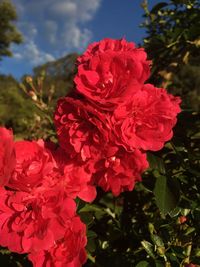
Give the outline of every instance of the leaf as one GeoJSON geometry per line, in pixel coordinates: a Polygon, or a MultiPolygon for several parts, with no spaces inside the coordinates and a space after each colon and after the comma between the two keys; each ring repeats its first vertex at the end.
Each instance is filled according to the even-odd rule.
{"type": "Polygon", "coordinates": [[[144,240],[144,241],[141,242],[141,243],[143,247],[146,251],[148,255],[152,257],[154,260],[155,258],[155,256],[153,250],[154,246],[149,242],[144,240]]]}
{"type": "Polygon", "coordinates": [[[156,266],[157,267],[163,267],[163,263],[161,261],[157,261],[155,262],[156,266]]]}
{"type": "Polygon", "coordinates": [[[170,217],[172,218],[178,216],[181,211],[181,208],[180,207],[176,207],[176,208],[169,212],[170,217]]]}
{"type": "Polygon", "coordinates": [[[151,237],[151,239],[156,246],[160,247],[164,247],[164,242],[163,241],[158,235],[152,234],[151,237]]]}
{"type": "Polygon", "coordinates": [[[179,192],[179,185],[176,179],[170,179],[165,176],[161,176],[157,178],[154,190],[155,200],[156,198],[156,203],[162,215],[165,215],[176,207],[179,200],[180,195],[179,192]]]}
{"type": "Polygon", "coordinates": [[[135,266],[138,267],[150,267],[149,263],[146,261],[141,261],[135,266]]]}
{"type": "Polygon", "coordinates": [[[79,212],[94,212],[103,211],[103,208],[100,207],[94,204],[90,204],[89,206],[89,204],[85,204],[80,210],[79,208],[79,212]]]}
{"type": "Polygon", "coordinates": [[[90,204],[86,204],[77,212],[82,213],[88,212],[92,214],[97,218],[95,219],[100,220],[106,213],[104,209],[104,208],[97,206],[99,205],[92,204],[88,205],[90,204]]]}
{"type": "Polygon", "coordinates": [[[82,221],[88,226],[92,224],[94,220],[94,219],[92,214],[88,212],[80,212],[79,214],[82,221]]]}
{"type": "Polygon", "coordinates": [[[96,244],[94,239],[88,239],[87,245],[86,248],[89,252],[94,252],[96,249],[96,244]]]}
{"type": "Polygon", "coordinates": [[[94,231],[90,230],[88,231],[87,232],[87,238],[92,238],[90,239],[95,238],[97,237],[97,235],[94,231]]]}
{"type": "Polygon", "coordinates": [[[149,12],[152,14],[156,14],[158,10],[159,10],[164,7],[168,5],[168,3],[164,2],[160,2],[162,3],[159,3],[153,7],[151,11],[149,12]]]}
{"type": "Polygon", "coordinates": [[[157,156],[156,156],[152,153],[148,152],[147,155],[148,161],[150,165],[151,170],[152,169],[157,170],[162,174],[165,174],[166,170],[165,172],[165,167],[163,159],[157,156]]]}
{"type": "Polygon", "coordinates": [[[0,250],[0,254],[5,255],[7,255],[12,254],[10,253],[12,252],[7,249],[1,248],[0,250]]]}

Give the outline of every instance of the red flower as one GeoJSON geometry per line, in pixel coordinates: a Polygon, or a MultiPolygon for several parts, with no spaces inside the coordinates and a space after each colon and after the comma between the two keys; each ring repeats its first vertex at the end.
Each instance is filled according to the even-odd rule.
{"type": "Polygon", "coordinates": [[[66,231],[64,237],[56,242],[54,246],[47,251],[42,251],[38,253],[33,253],[29,255],[29,259],[33,262],[34,267],[48,267],[52,266],[57,267],[81,267],[86,261],[86,256],[85,247],[87,242],[86,233],[86,226],[81,222],[80,218],[76,216],[66,225],[66,231]]]}
{"type": "Polygon", "coordinates": [[[49,150],[44,147],[44,143],[41,139],[38,142],[34,141],[19,141],[15,142],[16,165],[14,172],[11,179],[10,178],[9,186],[14,189],[25,191],[30,191],[34,187],[40,185],[45,177],[52,172],[54,167],[55,167],[55,163],[51,154],[49,150]]]}
{"type": "Polygon", "coordinates": [[[64,172],[64,177],[63,182],[65,190],[68,196],[74,198],[78,197],[83,200],[87,202],[91,202],[95,199],[96,195],[96,189],[91,183],[91,174],[85,170],[84,165],[80,166],[77,165],[76,162],[71,161],[71,164],[69,161],[67,165],[65,165],[64,172]]]}
{"type": "Polygon", "coordinates": [[[143,89],[134,94],[129,100],[122,105],[118,106],[115,110],[113,115],[111,118],[111,128],[113,128],[114,133],[113,142],[117,140],[116,142],[120,145],[124,146],[128,151],[132,151],[136,148],[146,150],[154,150],[152,151],[160,150],[163,146],[165,142],[171,139],[173,134],[172,129],[176,123],[177,119],[177,115],[180,111],[179,105],[181,101],[179,97],[175,97],[167,93],[165,89],[156,88],[152,85],[146,84],[143,89]]]}
{"type": "Polygon", "coordinates": [[[148,163],[146,159],[146,155],[138,150],[131,153],[126,152],[124,149],[119,149],[116,153],[111,156],[101,160],[96,164],[97,171],[94,175],[94,179],[97,184],[105,191],[112,191],[113,195],[118,196],[121,192],[126,191],[131,191],[134,187],[136,181],[141,181],[141,173],[148,167],[148,163]]]}
{"type": "Polygon", "coordinates": [[[0,128],[0,186],[8,185],[7,184],[8,182],[14,169],[16,161],[15,158],[14,144],[12,131],[8,130],[5,128],[0,128]]]}
{"type": "Polygon", "coordinates": [[[83,101],[71,98],[72,97],[67,97],[59,100],[58,103],[54,118],[55,123],[60,146],[69,154],[73,157],[79,154],[82,161],[85,161],[90,158],[95,158],[99,153],[108,141],[108,130],[106,127],[106,115],[102,114],[85,100],[83,101]]]}
{"type": "Polygon", "coordinates": [[[63,192],[53,188],[48,190],[30,193],[21,192],[7,191],[1,188],[0,193],[0,245],[4,247],[8,247],[11,251],[20,253],[37,252],[43,250],[47,250],[53,246],[54,242],[63,238],[65,231],[66,225],[75,215],[76,206],[74,201],[66,197],[63,192]]]}
{"type": "MultiPolygon", "coordinates": [[[[70,157],[62,148],[58,147],[59,148],[54,148],[51,151],[57,164],[59,173],[55,180],[54,178],[54,183],[61,186],[64,190],[67,195],[68,196],[74,199],[74,198],[78,197],[87,202],[90,202],[94,200],[96,196],[96,189],[93,184],[92,186],[91,179],[91,175],[92,171],[89,163],[86,163],[81,161],[76,157],[72,159],[70,157]]],[[[52,176],[55,177],[55,175],[52,176]]]]}
{"type": "Polygon", "coordinates": [[[125,101],[132,94],[139,90],[144,82],[148,79],[150,72],[149,64],[150,62],[146,60],[146,54],[142,48],[135,48],[134,43],[129,43],[123,39],[120,40],[104,39],[100,42],[91,44],[83,55],[78,58],[78,73],[74,79],[78,91],[89,99],[93,101],[100,107],[107,109],[114,109],[116,105],[125,101]]]}

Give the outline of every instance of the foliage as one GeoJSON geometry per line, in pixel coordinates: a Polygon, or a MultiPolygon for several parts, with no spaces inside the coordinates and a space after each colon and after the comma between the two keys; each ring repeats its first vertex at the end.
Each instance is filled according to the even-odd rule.
{"type": "Polygon", "coordinates": [[[12,129],[19,138],[31,139],[34,138],[48,138],[55,135],[52,120],[55,107],[58,98],[66,95],[66,93],[70,91],[73,86],[73,78],[75,71],[75,61],[77,57],[77,54],[71,54],[52,62],[50,62],[35,68],[33,77],[23,76],[20,83],[11,76],[0,75],[0,124],[12,129]]]}
{"type": "Polygon", "coordinates": [[[66,95],[73,87],[73,78],[76,71],[76,67],[75,63],[78,55],[76,54],[70,54],[53,62],[49,62],[41,66],[34,68],[33,72],[34,72],[33,78],[35,81],[39,78],[41,77],[45,77],[45,79],[43,79],[43,90],[44,96],[46,99],[50,92],[51,94],[52,92],[52,98],[53,96],[54,105],[59,97],[62,97],[66,95]]]}
{"type": "Polygon", "coordinates": [[[9,0],[0,0],[0,60],[1,60],[3,56],[12,56],[12,53],[10,49],[10,45],[13,43],[20,44],[22,41],[22,36],[21,34],[16,27],[14,23],[17,19],[17,15],[15,9],[15,8],[9,0]]]}
{"type": "Polygon", "coordinates": [[[199,50],[200,46],[200,36],[199,32],[200,24],[200,2],[197,0],[170,0],[172,1],[161,2],[154,6],[150,12],[149,10],[147,1],[144,1],[142,5],[145,11],[145,21],[143,24],[147,31],[147,36],[144,40],[144,46],[149,56],[153,60],[152,75],[150,80],[169,89],[173,94],[177,94],[182,96],[184,108],[193,108],[198,111],[200,107],[200,96],[200,82],[199,78],[200,68],[199,64],[200,56],[199,50]]]}
{"type": "Polygon", "coordinates": [[[0,124],[5,126],[9,128],[13,128],[15,132],[19,134],[19,136],[27,138],[30,125],[32,125],[34,120],[34,115],[36,108],[31,102],[29,98],[27,98],[19,88],[18,82],[11,76],[7,76],[1,75],[0,78],[0,124]]]}

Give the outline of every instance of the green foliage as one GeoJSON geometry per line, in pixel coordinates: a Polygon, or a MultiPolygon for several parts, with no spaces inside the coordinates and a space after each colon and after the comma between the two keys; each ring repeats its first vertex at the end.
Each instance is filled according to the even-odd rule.
{"type": "Polygon", "coordinates": [[[12,56],[12,53],[10,49],[10,44],[14,43],[18,44],[22,42],[22,36],[20,32],[17,29],[14,23],[17,19],[17,15],[14,7],[9,0],[0,0],[0,60],[1,60],[3,56],[12,56]]]}
{"type": "Polygon", "coordinates": [[[182,95],[183,103],[183,107],[198,110],[200,109],[200,79],[199,81],[200,68],[199,64],[200,58],[200,31],[199,33],[200,25],[200,2],[197,0],[184,1],[180,0],[173,0],[159,3],[149,10],[147,0],[144,0],[142,5],[145,11],[145,21],[143,24],[147,31],[147,36],[144,40],[144,46],[149,56],[149,58],[153,60],[152,75],[150,81],[160,86],[168,88],[168,90],[174,94],[182,95]]]}
{"type": "Polygon", "coordinates": [[[35,106],[31,102],[29,98],[25,97],[23,93],[20,91],[18,83],[13,77],[9,76],[5,76],[1,75],[0,78],[0,124],[5,126],[9,128],[13,128],[16,134],[18,134],[27,138],[28,130],[34,119],[35,106]]]}
{"type": "Polygon", "coordinates": [[[53,96],[54,106],[58,98],[65,96],[69,91],[73,89],[74,83],[73,85],[73,80],[76,70],[76,60],[78,55],[76,54],[70,54],[53,62],[49,62],[41,66],[34,68],[34,73],[33,77],[34,81],[41,77],[45,77],[44,81],[43,82],[43,95],[45,99],[47,99],[49,94],[49,93],[53,92],[53,96]]]}

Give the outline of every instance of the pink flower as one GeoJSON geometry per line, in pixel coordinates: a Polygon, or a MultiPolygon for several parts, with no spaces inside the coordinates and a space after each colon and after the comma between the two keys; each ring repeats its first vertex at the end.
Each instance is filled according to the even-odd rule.
{"type": "Polygon", "coordinates": [[[29,258],[35,267],[52,267],[50,266],[59,267],[81,267],[86,261],[86,256],[85,247],[87,242],[86,233],[86,226],[83,224],[78,216],[75,216],[66,226],[66,231],[62,239],[59,240],[48,250],[41,251],[37,253],[30,253],[29,258]]]}
{"type": "Polygon", "coordinates": [[[130,95],[138,91],[142,85],[148,78],[150,73],[149,62],[146,58],[146,54],[142,48],[135,48],[134,43],[130,43],[123,39],[120,40],[104,39],[99,42],[91,44],[83,55],[78,58],[78,73],[74,80],[77,86],[77,90],[87,98],[91,100],[99,107],[112,110],[119,104],[123,102],[130,97],[130,95]]]}
{"type": "Polygon", "coordinates": [[[141,181],[141,173],[148,168],[148,163],[146,159],[146,155],[138,150],[130,153],[123,149],[119,149],[116,153],[111,156],[106,158],[102,158],[96,165],[96,172],[94,175],[94,181],[105,191],[112,191],[114,196],[118,196],[121,192],[125,191],[129,191],[133,190],[134,186],[137,181],[141,181]]]}
{"type": "Polygon", "coordinates": [[[181,101],[179,97],[175,97],[169,94],[163,89],[157,88],[149,84],[145,84],[143,89],[134,94],[129,100],[116,108],[112,117],[111,118],[111,127],[114,133],[113,142],[116,140],[117,144],[124,146],[128,151],[132,151],[136,148],[146,150],[152,150],[154,151],[159,150],[163,147],[165,142],[171,139],[173,135],[172,129],[176,123],[177,119],[177,114],[181,111],[179,105],[181,101]]]}
{"type": "Polygon", "coordinates": [[[16,160],[15,157],[14,144],[12,131],[8,130],[5,128],[0,128],[0,186],[2,186],[7,185],[13,171],[15,167],[16,160]]]}
{"type": "Polygon", "coordinates": [[[15,147],[14,145],[16,156],[16,164],[14,172],[9,182],[9,187],[10,187],[16,190],[29,191],[33,189],[33,188],[42,184],[44,178],[52,172],[54,167],[55,167],[55,163],[51,154],[49,150],[44,147],[44,142],[41,140],[37,141],[19,141],[15,142],[15,147]]]}
{"type": "Polygon", "coordinates": [[[22,192],[7,191],[1,188],[0,193],[0,245],[4,247],[8,247],[11,251],[19,253],[38,252],[42,250],[48,250],[58,240],[59,240],[64,236],[66,224],[75,216],[76,205],[72,199],[66,197],[63,191],[59,191],[55,188],[49,189],[48,190],[30,193],[22,192]]]}

